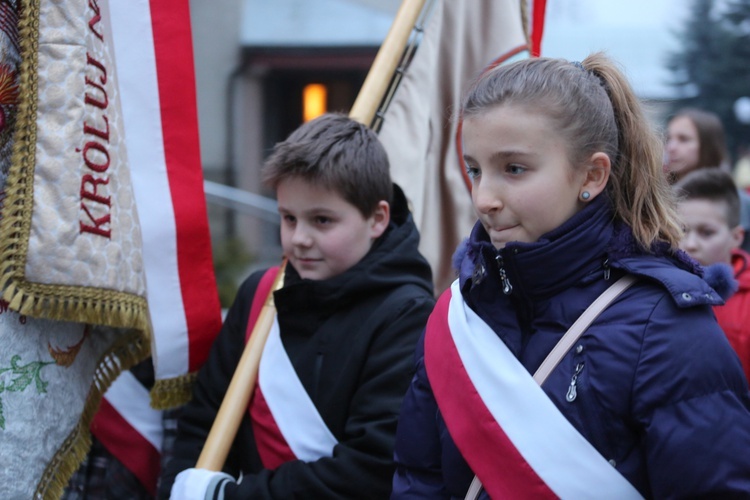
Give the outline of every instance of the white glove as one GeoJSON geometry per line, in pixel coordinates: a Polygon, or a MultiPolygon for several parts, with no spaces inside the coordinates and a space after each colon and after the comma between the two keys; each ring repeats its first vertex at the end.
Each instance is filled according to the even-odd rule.
{"type": "Polygon", "coordinates": [[[212,500],[215,498],[219,500],[223,500],[225,487],[228,482],[234,482],[234,479],[228,474],[221,472],[210,471],[205,469],[190,468],[182,471],[176,476],[175,481],[172,487],[170,497],[173,500],[212,500]]]}

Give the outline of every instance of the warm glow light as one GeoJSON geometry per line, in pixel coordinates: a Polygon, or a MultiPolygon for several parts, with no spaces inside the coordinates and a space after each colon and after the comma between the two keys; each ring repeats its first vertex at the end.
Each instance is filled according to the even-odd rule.
{"type": "Polygon", "coordinates": [[[325,85],[321,84],[307,84],[303,90],[303,118],[305,122],[309,121],[326,112],[327,108],[327,89],[325,85]]]}

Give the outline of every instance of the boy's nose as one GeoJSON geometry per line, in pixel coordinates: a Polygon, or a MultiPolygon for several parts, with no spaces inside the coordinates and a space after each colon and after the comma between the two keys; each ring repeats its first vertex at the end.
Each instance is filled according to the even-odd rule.
{"type": "Polygon", "coordinates": [[[680,245],[681,248],[690,254],[696,250],[698,246],[697,243],[697,239],[693,232],[688,231],[683,238],[680,245]]]}
{"type": "Polygon", "coordinates": [[[297,246],[304,246],[302,247],[310,246],[312,242],[312,239],[308,231],[305,230],[305,228],[298,226],[294,231],[292,238],[292,243],[297,246]]]}

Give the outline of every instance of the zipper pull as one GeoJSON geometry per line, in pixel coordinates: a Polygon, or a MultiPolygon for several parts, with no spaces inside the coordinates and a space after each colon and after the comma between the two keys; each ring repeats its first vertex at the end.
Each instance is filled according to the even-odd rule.
{"type": "Polygon", "coordinates": [[[609,264],[609,259],[610,258],[606,257],[603,263],[604,273],[604,278],[607,282],[610,278],[610,273],[611,275],[609,264]]]}
{"type": "Polygon", "coordinates": [[[504,268],[503,260],[502,256],[498,254],[495,259],[498,265],[499,273],[503,287],[503,294],[508,295],[512,293],[513,288],[508,278],[504,268]]]}
{"type": "Polygon", "coordinates": [[[577,387],[576,387],[578,375],[580,374],[584,367],[584,363],[582,362],[576,365],[574,373],[572,376],[570,384],[566,396],[566,400],[569,402],[573,402],[577,397],[577,387]]]}

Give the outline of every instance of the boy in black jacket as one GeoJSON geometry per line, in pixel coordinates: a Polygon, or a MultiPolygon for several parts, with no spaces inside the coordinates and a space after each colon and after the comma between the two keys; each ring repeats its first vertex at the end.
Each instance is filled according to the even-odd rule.
{"type": "Polygon", "coordinates": [[[252,307],[254,294],[273,278],[274,270],[252,274],[242,285],[204,367],[200,370],[191,402],[183,409],[172,459],[166,465],[160,488],[161,497],[188,498],[247,498],[260,499],[307,498],[388,498],[393,472],[392,455],[401,400],[411,379],[413,350],[434,303],[430,268],[418,250],[419,236],[400,188],[391,183],[387,154],[373,131],[341,114],[326,114],[301,126],[277,146],[264,167],[263,181],[276,191],[281,222],[281,243],[288,262],[282,288],[273,294],[278,316],[264,350],[255,391],[222,473],[193,468],[200,453],[240,357],[258,310],[252,307]]]}

